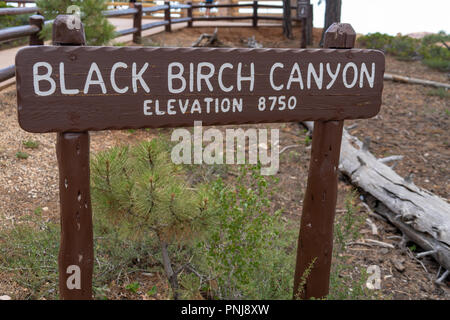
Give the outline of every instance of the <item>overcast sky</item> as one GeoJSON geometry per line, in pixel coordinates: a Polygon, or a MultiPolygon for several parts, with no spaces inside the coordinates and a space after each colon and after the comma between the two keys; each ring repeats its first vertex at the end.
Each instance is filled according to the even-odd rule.
{"type": "MultiPolygon", "coordinates": [[[[356,32],[364,34],[378,32],[394,35],[399,32],[403,34],[426,31],[427,32],[438,32],[443,30],[450,34],[450,0],[342,0],[342,5],[341,22],[351,23],[356,32]]],[[[310,0],[314,7],[314,27],[323,27],[324,22],[325,0],[318,6],[318,0],[310,0]]]]}

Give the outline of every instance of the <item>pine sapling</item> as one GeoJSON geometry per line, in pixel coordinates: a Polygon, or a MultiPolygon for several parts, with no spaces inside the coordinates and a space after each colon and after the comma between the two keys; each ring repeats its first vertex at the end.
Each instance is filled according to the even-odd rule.
{"type": "Polygon", "coordinates": [[[125,222],[129,233],[139,237],[154,236],[158,241],[161,253],[164,270],[172,290],[174,299],[178,299],[179,292],[178,275],[184,268],[175,269],[170,253],[169,246],[175,242],[179,243],[187,241],[195,235],[199,235],[201,230],[207,225],[207,201],[201,187],[195,189],[189,188],[184,181],[185,177],[180,167],[173,164],[170,159],[170,154],[161,140],[155,140],[144,142],[132,148],[124,147],[117,147],[105,152],[98,154],[92,162],[92,194],[95,213],[105,215],[117,222],[125,222]]]}

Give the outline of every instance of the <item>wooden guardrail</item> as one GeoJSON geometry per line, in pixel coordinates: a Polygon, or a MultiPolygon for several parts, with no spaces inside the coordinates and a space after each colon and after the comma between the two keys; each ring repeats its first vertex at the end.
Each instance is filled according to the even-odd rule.
{"type": "Polygon", "coordinates": [[[39,8],[35,7],[27,7],[15,8],[11,8],[7,7],[9,8],[0,8],[0,16],[13,15],[19,15],[24,14],[35,13],[39,11],[39,8]]]}
{"type": "Polygon", "coordinates": [[[30,3],[35,3],[35,0],[10,0],[12,1],[7,0],[3,2],[8,3],[19,3],[17,4],[25,3],[23,4],[30,3]]]}
{"type": "MultiPolygon", "coordinates": [[[[21,26],[6,28],[0,30],[0,41],[11,40],[24,37],[29,37],[29,45],[43,45],[43,40],[39,36],[39,32],[41,31],[44,24],[44,17],[40,15],[32,15],[29,19],[29,25],[25,26],[21,26]]],[[[12,65],[5,68],[0,69],[0,82],[7,80],[15,76],[15,67],[16,66],[12,65]]],[[[37,10],[31,11],[25,10],[30,8],[15,8],[16,10],[11,11],[10,8],[2,8],[0,11],[0,15],[13,14],[22,14],[26,12],[29,13],[33,13],[37,10]]]]}
{"type": "MultiPolygon", "coordinates": [[[[134,43],[141,43],[142,31],[161,26],[165,26],[165,31],[170,32],[173,24],[186,23],[188,27],[193,27],[194,21],[215,21],[222,20],[226,21],[243,20],[252,20],[252,27],[258,27],[258,20],[267,20],[284,21],[284,16],[268,15],[258,15],[258,8],[268,8],[279,9],[284,7],[282,5],[266,4],[262,4],[255,0],[253,2],[245,4],[234,3],[228,4],[201,4],[190,2],[183,4],[171,4],[170,1],[165,1],[164,5],[153,5],[144,7],[142,3],[135,3],[134,8],[108,10],[102,13],[107,17],[133,16],[133,27],[116,31],[116,37],[132,34],[134,43]],[[252,12],[247,15],[215,16],[198,16],[193,11],[208,8],[244,8],[242,7],[253,8],[252,12]],[[152,14],[160,11],[164,12],[164,19],[148,23],[142,23],[143,16],[152,14]],[[173,17],[171,10],[186,10],[186,14],[181,14],[180,17],[173,17]]],[[[35,15],[30,18],[30,25],[24,26],[13,27],[0,30],[0,41],[10,40],[30,36],[30,45],[43,45],[43,40],[38,35],[44,24],[51,24],[53,20],[44,21],[44,17],[35,15]]],[[[20,8],[4,8],[0,9],[0,16],[26,14],[39,12],[39,8],[35,7],[24,7],[20,8]]],[[[0,82],[4,81],[15,76],[15,72],[14,65],[0,69],[0,82]]],[[[34,0],[18,0],[6,2],[21,3],[34,3],[34,0]]],[[[291,9],[296,9],[296,6],[292,6],[291,9]]],[[[298,20],[294,16],[292,20],[298,20]]]]}

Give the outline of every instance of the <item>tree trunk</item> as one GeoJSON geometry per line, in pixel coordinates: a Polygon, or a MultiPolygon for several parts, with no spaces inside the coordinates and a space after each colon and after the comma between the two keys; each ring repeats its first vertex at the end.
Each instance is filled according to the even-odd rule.
{"type": "Polygon", "coordinates": [[[342,21],[340,21],[341,15],[341,10],[342,0],[326,0],[325,21],[322,36],[320,43],[321,48],[323,44],[324,35],[326,31],[333,23],[337,22],[338,23],[342,21]]]}
{"type": "Polygon", "coordinates": [[[177,275],[173,270],[168,250],[168,244],[159,234],[158,236],[161,249],[163,264],[165,271],[166,275],[168,279],[173,292],[173,296],[174,300],[178,300],[178,289],[179,287],[178,282],[177,275]]]}
{"type": "Polygon", "coordinates": [[[293,38],[292,27],[291,11],[291,7],[290,0],[283,0],[283,33],[287,38],[291,39],[293,38]]]}

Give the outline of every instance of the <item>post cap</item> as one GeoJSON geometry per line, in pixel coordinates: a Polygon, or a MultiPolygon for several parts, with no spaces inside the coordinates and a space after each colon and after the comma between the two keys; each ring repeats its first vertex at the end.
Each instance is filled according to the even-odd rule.
{"type": "Polygon", "coordinates": [[[356,33],[351,25],[347,23],[334,23],[326,30],[324,40],[324,48],[353,48],[355,43],[356,37],[356,33]]]}
{"type": "Polygon", "coordinates": [[[45,19],[42,15],[36,14],[32,15],[29,18],[30,21],[42,21],[42,23],[45,19]]]}
{"type": "Polygon", "coordinates": [[[52,37],[54,45],[85,45],[86,42],[83,24],[82,23],[77,15],[58,15],[54,21],[53,26],[53,32],[52,37]]]}

